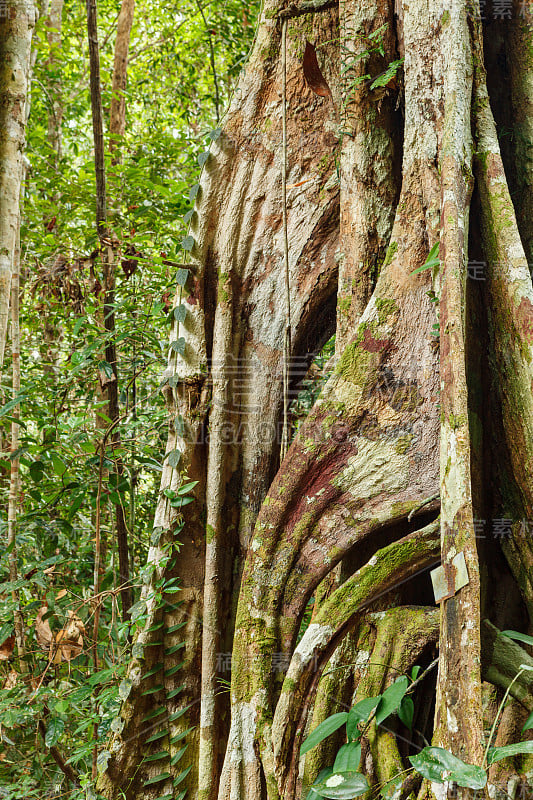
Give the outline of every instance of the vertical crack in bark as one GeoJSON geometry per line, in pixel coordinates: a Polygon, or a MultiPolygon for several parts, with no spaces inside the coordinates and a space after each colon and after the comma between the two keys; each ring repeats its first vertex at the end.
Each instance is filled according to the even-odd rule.
{"type": "Polygon", "coordinates": [[[341,92],[339,100],[341,133],[339,175],[341,202],[339,272],[337,303],[336,353],[340,356],[350,340],[370,297],[389,243],[399,188],[398,171],[400,143],[400,133],[395,105],[399,100],[397,92],[389,91],[379,103],[364,85],[356,82],[370,72],[377,74],[396,57],[392,2],[353,3],[343,0],[340,4],[341,92]],[[369,47],[370,35],[383,28],[384,55],[363,56],[369,47]]]}

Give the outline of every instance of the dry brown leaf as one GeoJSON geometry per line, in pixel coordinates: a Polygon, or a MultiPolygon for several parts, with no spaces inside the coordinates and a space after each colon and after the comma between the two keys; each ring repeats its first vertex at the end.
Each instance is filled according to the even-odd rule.
{"type": "Polygon", "coordinates": [[[67,594],[67,590],[65,589],[63,589],[59,591],[55,599],[56,599],[56,601],[62,598],[67,594]]]}
{"type": "Polygon", "coordinates": [[[303,72],[307,83],[314,93],[322,97],[328,97],[333,101],[331,90],[320,69],[317,58],[315,48],[311,43],[307,42],[304,54],[303,63],[303,72]]]}
{"type": "Polygon", "coordinates": [[[41,648],[45,649],[49,648],[53,638],[51,629],[48,620],[43,620],[44,615],[48,612],[48,608],[46,605],[41,607],[37,615],[35,623],[36,638],[38,643],[41,648]]]}
{"type": "Polygon", "coordinates": [[[69,661],[79,655],[83,646],[83,636],[85,633],[85,627],[81,619],[73,611],[68,610],[68,619],[65,625],[55,637],[55,647],[54,664],[58,664],[62,661],[69,661]]]}
{"type": "Polygon", "coordinates": [[[15,641],[15,636],[11,635],[6,639],[0,647],[0,660],[8,660],[13,652],[15,641]]]}

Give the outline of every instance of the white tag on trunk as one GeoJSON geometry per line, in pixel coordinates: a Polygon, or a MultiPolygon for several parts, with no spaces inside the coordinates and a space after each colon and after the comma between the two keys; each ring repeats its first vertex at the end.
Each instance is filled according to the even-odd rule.
{"type": "Polygon", "coordinates": [[[460,552],[453,559],[449,565],[444,566],[440,566],[431,571],[431,576],[435,598],[435,602],[439,603],[454,596],[459,590],[469,583],[469,579],[465,560],[464,556],[464,552],[460,552]]]}

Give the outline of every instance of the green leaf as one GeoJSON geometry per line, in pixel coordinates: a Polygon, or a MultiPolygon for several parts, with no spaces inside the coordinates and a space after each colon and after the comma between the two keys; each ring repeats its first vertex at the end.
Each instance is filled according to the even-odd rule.
{"type": "Polygon", "coordinates": [[[155,776],[144,782],[144,787],[156,784],[171,777],[170,772],[163,772],[156,776],[155,776]]]}
{"type": "Polygon", "coordinates": [[[73,335],[76,336],[78,335],[82,327],[87,320],[88,319],[84,316],[85,317],[80,317],[76,322],[73,329],[73,335]]]}
{"type": "Polygon", "coordinates": [[[12,633],[14,629],[12,624],[8,623],[4,623],[0,628],[0,645],[2,645],[5,641],[12,633]]]}
{"type": "Polygon", "coordinates": [[[380,795],[382,800],[397,800],[401,795],[401,789],[405,775],[406,774],[402,771],[392,778],[388,780],[383,784],[380,795]]]}
{"type": "Polygon", "coordinates": [[[165,758],[169,758],[170,754],[166,751],[158,751],[158,752],[152,755],[144,757],[144,762],[151,762],[164,759],[165,758]]]}
{"type": "Polygon", "coordinates": [[[146,743],[150,743],[158,740],[168,735],[168,731],[165,729],[163,730],[155,733],[150,737],[146,740],[146,743]]]}
{"type": "Polygon", "coordinates": [[[185,352],[185,340],[182,336],[176,340],[172,342],[170,346],[176,352],[183,356],[185,352]]]}
{"type": "Polygon", "coordinates": [[[533,637],[516,631],[510,630],[506,630],[501,633],[511,639],[533,646],[533,637]]]}
{"type": "Polygon", "coordinates": [[[104,772],[107,768],[108,761],[111,757],[111,753],[107,750],[102,750],[99,754],[97,758],[97,769],[99,773],[104,772]]]}
{"type": "Polygon", "coordinates": [[[403,64],[404,58],[397,60],[390,63],[388,68],[383,74],[379,76],[371,83],[370,88],[372,90],[378,87],[388,86],[387,85],[396,74],[399,68],[403,64]]]}
{"type": "Polygon", "coordinates": [[[197,183],[190,187],[189,193],[189,197],[190,203],[194,201],[198,195],[200,189],[200,185],[201,184],[197,183]]]}
{"type": "Polygon", "coordinates": [[[45,744],[49,749],[58,743],[64,731],[65,725],[64,721],[58,717],[50,719],[45,734],[45,744]]]}
{"type": "Polygon", "coordinates": [[[26,400],[26,395],[19,394],[14,398],[0,408],[0,418],[6,414],[21,403],[25,398],[26,400]]]}
{"type": "Polygon", "coordinates": [[[184,627],[187,623],[187,621],[185,621],[172,626],[171,626],[166,629],[166,635],[170,635],[176,632],[184,627]]]}
{"type": "Polygon", "coordinates": [[[150,670],[142,676],[141,680],[143,681],[148,678],[160,671],[163,667],[163,663],[158,663],[150,670]]]}
{"type": "Polygon", "coordinates": [[[174,449],[168,453],[168,462],[170,467],[174,468],[178,467],[181,460],[182,454],[179,449],[174,449]]]}
{"type": "Polygon", "coordinates": [[[306,800],[316,800],[319,796],[317,792],[314,787],[317,785],[321,784],[331,775],[333,771],[332,767],[327,767],[320,771],[311,788],[306,797],[306,800]]]}
{"type": "Polygon", "coordinates": [[[332,715],[322,722],[315,729],[306,739],[303,743],[300,750],[300,755],[302,756],[346,723],[348,716],[348,712],[340,712],[332,715]]]}
{"type": "Polygon", "coordinates": [[[191,209],[184,215],[183,220],[185,224],[188,224],[191,220],[195,212],[196,214],[195,209],[191,209]]]}
{"type": "Polygon", "coordinates": [[[487,779],[486,772],[480,767],[463,762],[448,751],[439,747],[425,747],[419,754],[409,757],[410,762],[423,777],[436,782],[452,781],[463,787],[475,789],[482,789],[486,785],[487,779]]]}
{"type": "Polygon", "coordinates": [[[185,647],[186,642],[182,642],[178,644],[165,650],[165,656],[169,656],[180,650],[184,647],[185,647]]]}
{"type": "Polygon", "coordinates": [[[374,697],[366,698],[358,702],[350,711],[348,715],[347,726],[347,736],[350,741],[356,741],[359,737],[358,724],[362,722],[366,723],[375,707],[377,706],[381,699],[381,695],[374,697]]]}
{"type": "MultiPolygon", "coordinates": [[[[195,242],[194,237],[191,235],[186,235],[188,236],[184,237],[181,243],[182,249],[188,252],[189,252],[193,249],[195,242]]],[[[179,284],[182,285],[184,284],[179,284]]]]}
{"type": "Polygon", "coordinates": [[[191,705],[188,705],[184,707],[173,713],[169,715],[169,723],[173,723],[183,716],[191,707],[191,705]]]}
{"type": "Polygon", "coordinates": [[[359,767],[361,756],[361,743],[351,742],[342,746],[338,752],[333,767],[333,772],[335,773],[356,772],[359,767]]]}
{"type": "Polygon", "coordinates": [[[176,283],[180,286],[185,286],[189,276],[189,269],[180,268],[176,274],[176,283]]]}
{"type": "Polygon", "coordinates": [[[56,452],[52,452],[50,455],[54,472],[58,477],[62,477],[65,473],[67,471],[67,467],[63,461],[56,452]]]}
{"type": "Polygon", "coordinates": [[[44,464],[41,460],[36,460],[31,463],[29,467],[29,472],[32,479],[35,483],[39,483],[42,480],[44,472],[44,464]]]}
{"type": "Polygon", "coordinates": [[[134,622],[138,619],[145,613],[146,609],[146,603],[144,600],[140,600],[132,606],[130,607],[129,612],[132,622],[134,622]]]}
{"type": "Polygon", "coordinates": [[[163,587],[163,591],[167,593],[174,593],[181,590],[181,578],[177,577],[173,577],[166,581],[163,578],[161,585],[163,587]]]}
{"type": "Polygon", "coordinates": [[[489,766],[505,758],[521,754],[529,754],[533,753],[533,740],[520,742],[500,747],[495,747],[489,748],[487,755],[487,762],[489,766]]]}
{"type": "Polygon", "coordinates": [[[192,765],[188,766],[185,770],[178,774],[174,780],[173,783],[174,788],[176,788],[187,776],[190,772],[192,768],[192,765]]]}
{"type": "Polygon", "coordinates": [[[177,734],[170,739],[170,744],[172,745],[176,744],[181,741],[194,730],[194,726],[193,726],[177,734]]]}
{"type": "Polygon", "coordinates": [[[182,485],[178,488],[176,494],[180,496],[186,495],[187,494],[195,488],[195,487],[198,483],[198,481],[193,481],[182,485]]]}
{"type": "Polygon", "coordinates": [[[429,252],[428,257],[426,261],[422,266],[415,269],[409,274],[414,275],[440,265],[440,260],[437,255],[439,250],[439,242],[436,242],[429,252]]]}
{"type": "Polygon", "coordinates": [[[97,366],[99,371],[102,371],[108,379],[112,380],[114,377],[114,373],[112,365],[108,362],[104,360],[99,361],[97,366]]]}
{"type": "Polygon", "coordinates": [[[205,151],[205,152],[200,153],[198,157],[198,163],[200,167],[203,167],[206,163],[209,157],[210,153],[209,151],[205,151]]]}
{"type": "MultiPolygon", "coordinates": [[[[172,699],[176,696],[182,692],[185,687],[185,685],[181,685],[167,693],[167,698],[168,700],[172,699]]],[[[183,664],[179,664],[179,668],[183,668],[183,664]]],[[[165,677],[168,677],[167,673],[165,673],[165,677]]],[[[174,671],[178,671],[176,667],[174,671]]]]}
{"type": "Polygon", "coordinates": [[[419,665],[416,665],[412,668],[411,673],[411,677],[414,682],[417,678],[420,672],[421,668],[419,665]]]}
{"type": "Polygon", "coordinates": [[[174,308],[173,312],[174,318],[178,323],[182,323],[185,321],[187,314],[187,309],[185,305],[182,304],[174,308]]]}
{"type": "Polygon", "coordinates": [[[171,507],[176,508],[181,508],[195,501],[193,497],[178,497],[170,502],[171,507]]]}
{"type": "Polygon", "coordinates": [[[145,716],[142,718],[142,722],[148,721],[160,715],[161,713],[166,712],[166,708],[165,706],[161,706],[154,709],[145,716]]]}
{"type": "Polygon", "coordinates": [[[175,766],[181,758],[186,751],[188,747],[188,745],[184,745],[182,748],[173,755],[170,762],[171,766],[175,766]]]}
{"type": "Polygon", "coordinates": [[[222,132],[222,128],[221,127],[217,127],[209,132],[208,136],[212,141],[216,141],[220,136],[222,132]]]}
{"type": "Polygon", "coordinates": [[[114,669],[104,669],[94,673],[86,681],[92,686],[96,686],[96,685],[109,682],[114,676],[114,669]]]}
{"type": "Polygon", "coordinates": [[[332,800],[351,800],[366,793],[370,787],[364,775],[356,772],[351,772],[337,773],[333,772],[326,780],[316,786],[315,789],[319,797],[328,798],[332,800]]]}
{"type": "Polygon", "coordinates": [[[384,691],[376,711],[376,724],[379,725],[393,713],[399,706],[408,688],[408,680],[407,676],[401,676],[390,686],[384,691]]]}
{"type": "Polygon", "coordinates": [[[166,679],[167,678],[172,677],[172,675],[176,674],[179,670],[183,668],[185,662],[181,662],[168,670],[166,670],[164,674],[166,679]]]}
{"type": "Polygon", "coordinates": [[[413,721],[414,717],[414,703],[411,697],[405,696],[402,700],[400,705],[398,709],[398,716],[404,725],[412,732],[413,721]]]}
{"type": "Polygon", "coordinates": [[[522,733],[529,729],[533,729],[533,713],[531,713],[522,729],[522,733]]]}

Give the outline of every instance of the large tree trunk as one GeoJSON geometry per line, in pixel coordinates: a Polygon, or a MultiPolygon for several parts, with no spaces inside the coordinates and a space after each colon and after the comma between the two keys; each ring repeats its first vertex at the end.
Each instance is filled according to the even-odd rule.
{"type": "MultiPolygon", "coordinates": [[[[391,669],[365,676],[359,669],[345,673],[358,700],[378,691],[414,663],[428,663],[430,650],[439,644],[439,678],[423,682],[419,725],[425,736],[469,762],[481,764],[483,739],[481,617],[500,623],[480,576],[502,576],[500,543],[489,540],[478,552],[474,520],[481,517],[531,517],[533,422],[531,313],[533,288],[520,236],[529,237],[526,204],[532,180],[523,146],[515,153],[522,166],[516,211],[509,196],[487,91],[479,10],[463,0],[300,2],[284,8],[278,0],[266,0],[248,67],[205,166],[191,234],[194,238],[188,283],[177,295],[187,314],[174,328],[166,381],[172,422],[167,452],[182,451],[179,468],[165,464],[161,488],[174,490],[186,479],[196,480],[196,502],[184,508],[178,556],[168,557],[177,517],[163,494],[156,519],[157,536],[149,556],[154,572],[145,592],[151,614],[139,641],[145,657],[131,667],[132,690],[122,712],[127,724],[112,746],[112,758],[99,786],[109,797],[154,798],[184,787],[201,800],[293,800],[321,765],[307,757],[304,772],[298,754],[311,715],[323,720],[327,680],[320,677],[351,630],[354,642],[371,641],[391,669]],[[279,464],[284,395],[283,369],[289,304],[291,341],[289,390],[292,394],[313,356],[336,329],[336,366],[320,397],[279,464]],[[441,561],[452,583],[441,605],[439,634],[427,570],[441,561]],[[182,607],[160,603],[155,590],[157,580],[180,576],[182,607]],[[285,291],[283,105],[287,112],[287,208],[289,294],[285,291]],[[376,76],[405,54],[404,72],[384,89],[372,89],[365,75],[376,76]],[[467,279],[469,258],[489,261],[488,280],[480,287],[467,279]],[[316,45],[322,74],[303,76],[306,39],[316,45]],[[296,642],[305,608],[317,589],[322,601],[300,643],[296,642]],[[455,590],[451,560],[464,553],[469,583],[455,590]],[[180,668],[170,632],[183,621],[186,657],[180,668]],[[224,671],[220,655],[232,651],[230,696],[217,690],[224,671]],[[440,245],[440,267],[420,271],[434,243],[440,245]],[[161,723],[148,714],[152,690],[161,706],[161,723]],[[318,589],[342,561],[342,578],[318,589]],[[370,37],[383,26],[381,50],[370,37]],[[387,620],[377,626],[375,612],[383,609],[387,620]],[[176,763],[184,739],[192,745],[176,763]],[[487,368],[479,359],[491,350],[487,368]],[[505,457],[491,459],[498,446],[505,457]]],[[[516,613],[505,618],[506,627],[520,626],[525,608],[531,609],[531,539],[522,537],[517,523],[503,546],[510,569],[496,596],[514,598],[516,613]]],[[[401,771],[407,750],[375,728],[368,731],[366,770],[373,786],[401,771]]],[[[483,679],[510,681],[490,660],[483,679]]],[[[442,797],[442,786],[422,784],[420,798],[442,797]]],[[[520,72],[513,101],[529,93],[528,83],[520,72]]],[[[517,23],[507,37],[526,36],[517,23]]]]}
{"type": "Polygon", "coordinates": [[[0,143],[0,368],[3,363],[9,314],[9,302],[11,287],[11,280],[19,214],[19,208],[26,121],[26,97],[29,90],[31,45],[36,15],[35,4],[31,1],[7,0],[0,6],[0,129],[3,133],[0,143]]]}

